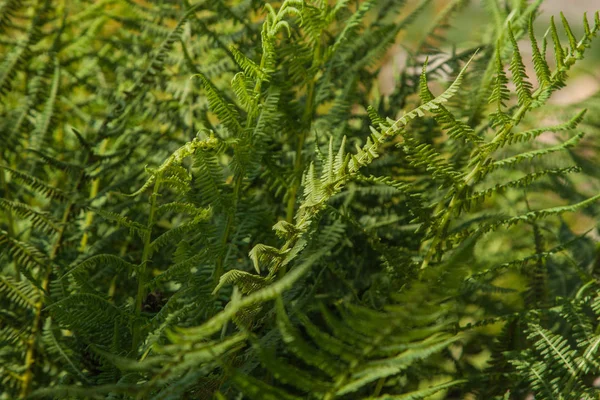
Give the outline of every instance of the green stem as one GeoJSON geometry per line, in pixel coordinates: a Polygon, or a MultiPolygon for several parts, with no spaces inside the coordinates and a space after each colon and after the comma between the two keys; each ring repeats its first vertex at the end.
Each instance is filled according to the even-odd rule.
{"type": "MultiPolygon", "coordinates": [[[[63,214],[56,240],[49,255],[48,264],[41,274],[43,278],[41,286],[43,293],[41,293],[40,298],[36,303],[34,310],[34,320],[32,330],[26,344],[25,371],[22,377],[22,384],[20,398],[26,398],[30,393],[33,380],[33,373],[32,369],[35,364],[35,350],[38,334],[42,326],[42,311],[44,307],[44,301],[49,293],[49,286],[52,269],[52,265],[57,256],[63,241],[68,222],[72,213],[74,202],[69,202],[63,214]]],[[[81,172],[75,186],[75,192],[79,192],[79,190],[84,181],[84,172],[81,172]]]]}
{"type": "MultiPolygon", "coordinates": [[[[295,210],[296,198],[301,182],[301,175],[304,168],[302,157],[302,153],[306,139],[311,127],[314,104],[314,93],[316,78],[314,75],[309,84],[307,91],[307,99],[302,122],[302,131],[298,137],[295,156],[292,185],[289,193],[286,214],[286,221],[292,224],[295,210]]],[[[316,44],[313,55],[313,63],[311,68],[314,70],[320,61],[320,40],[316,44]]]]}
{"type": "MultiPolygon", "coordinates": [[[[226,226],[221,239],[221,244],[222,248],[225,248],[233,227],[241,186],[244,178],[243,174],[237,174],[234,179],[233,201],[234,203],[232,212],[228,214],[227,219],[226,226]]],[[[213,284],[216,286],[220,277],[224,272],[224,263],[226,255],[226,250],[219,257],[217,261],[215,271],[213,277],[213,284]]],[[[263,81],[260,77],[258,77],[254,89],[255,103],[252,108],[256,108],[259,99],[263,81]]],[[[245,131],[247,131],[251,125],[253,119],[252,115],[249,111],[245,125],[245,131]]],[[[262,71],[266,62],[266,58],[264,52],[263,52],[259,66],[262,71]]]]}
{"type": "Polygon", "coordinates": [[[137,271],[138,277],[138,286],[135,305],[135,319],[133,327],[132,348],[132,352],[136,351],[139,345],[141,330],[141,324],[140,317],[142,308],[142,304],[146,294],[146,285],[147,265],[150,260],[152,253],[151,245],[152,229],[153,228],[156,209],[156,200],[159,194],[161,180],[161,176],[159,173],[155,179],[153,190],[151,196],[151,203],[147,226],[147,231],[144,237],[144,243],[141,263],[137,271]]]}
{"type": "MultiPolygon", "coordinates": [[[[9,236],[13,238],[15,237],[15,233],[14,222],[12,212],[9,208],[5,212],[7,223],[7,231],[9,236]]],[[[8,200],[10,200],[10,194],[6,178],[4,169],[0,169],[0,186],[4,193],[4,197],[8,200]]],[[[20,281],[21,277],[20,270],[18,263],[15,263],[16,280],[20,281]]]]}
{"type": "MultiPolygon", "coordinates": [[[[80,243],[80,252],[84,252],[86,248],[89,239],[88,228],[92,225],[94,213],[90,209],[86,214],[84,225],[84,233],[80,243]]],[[[100,178],[95,178],[92,182],[90,190],[89,199],[91,202],[97,195],[99,190],[100,184],[100,178]]],[[[108,139],[104,139],[100,145],[99,154],[102,154],[107,149],[108,139]]],[[[98,170],[94,171],[97,172],[98,170]]]]}

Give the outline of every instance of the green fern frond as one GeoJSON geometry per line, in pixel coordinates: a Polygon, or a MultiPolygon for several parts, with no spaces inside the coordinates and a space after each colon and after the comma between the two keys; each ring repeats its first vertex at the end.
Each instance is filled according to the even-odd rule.
{"type": "Polygon", "coordinates": [[[184,238],[186,234],[195,230],[202,224],[206,222],[210,216],[210,213],[206,212],[208,213],[197,215],[192,221],[184,223],[176,227],[170,229],[164,233],[159,236],[150,243],[150,248],[152,252],[159,250],[170,243],[176,242],[184,238]]]}
{"type": "Polygon", "coordinates": [[[45,254],[31,244],[14,239],[10,237],[7,232],[0,230],[0,245],[4,246],[10,256],[24,269],[29,270],[37,266],[45,266],[47,262],[45,254]]]}
{"type": "Polygon", "coordinates": [[[465,200],[464,205],[466,206],[473,202],[480,202],[493,195],[502,193],[511,188],[524,188],[529,186],[538,180],[546,176],[550,175],[563,176],[570,173],[576,173],[581,172],[581,168],[576,166],[561,168],[553,169],[549,169],[528,174],[521,178],[505,183],[496,184],[496,185],[483,191],[475,192],[465,200]]]}
{"type": "Polygon", "coordinates": [[[410,165],[415,168],[423,168],[431,173],[433,179],[439,180],[444,184],[449,186],[459,183],[460,172],[455,169],[453,165],[446,161],[443,157],[432,145],[425,143],[420,143],[408,134],[404,134],[404,141],[399,144],[407,155],[407,159],[410,165]]]}
{"type": "Polygon", "coordinates": [[[292,324],[286,312],[282,301],[279,298],[276,303],[277,307],[277,325],[284,342],[296,356],[302,359],[308,364],[320,369],[331,377],[335,377],[340,375],[342,371],[337,360],[326,353],[314,347],[305,341],[300,334],[292,324]]]}
{"type": "Polygon", "coordinates": [[[508,227],[521,222],[531,222],[566,213],[576,211],[581,208],[589,206],[600,200],[600,194],[599,194],[578,203],[565,206],[561,206],[528,212],[519,216],[503,219],[497,222],[485,226],[481,228],[481,232],[489,232],[500,226],[508,227]]]}
{"type": "Polygon", "coordinates": [[[400,395],[389,395],[391,394],[375,397],[371,397],[367,399],[371,400],[420,400],[436,394],[441,391],[446,390],[453,387],[467,383],[467,380],[456,380],[436,385],[423,389],[400,395]]]}
{"type": "Polygon", "coordinates": [[[249,294],[257,291],[257,290],[265,288],[269,284],[272,279],[263,277],[243,271],[237,270],[231,270],[222,275],[219,279],[218,285],[214,288],[213,294],[216,294],[225,285],[233,283],[240,288],[241,292],[245,294],[249,294]]]}
{"type": "MultiPolygon", "coordinates": [[[[467,124],[462,121],[456,119],[452,113],[447,108],[441,105],[433,111],[435,120],[440,126],[451,138],[456,140],[458,139],[473,143],[481,143],[483,139],[476,135],[473,129],[467,124]]],[[[434,99],[434,95],[430,92],[427,81],[426,72],[427,62],[424,62],[423,69],[419,80],[420,88],[419,94],[423,102],[427,102],[434,99]]]]}
{"type": "Polygon", "coordinates": [[[530,17],[528,28],[529,34],[529,39],[532,48],[532,52],[533,66],[540,86],[550,84],[551,75],[549,67],[545,57],[546,55],[541,53],[536,40],[533,27],[534,19],[533,13],[530,17]]]}
{"type": "Polygon", "coordinates": [[[55,112],[57,98],[60,85],[61,74],[59,62],[56,58],[53,58],[54,64],[54,72],[49,93],[45,104],[36,122],[36,129],[32,134],[32,138],[34,142],[34,148],[43,148],[47,141],[47,135],[56,119],[55,112]]]}
{"type": "Polygon", "coordinates": [[[82,371],[77,367],[76,362],[73,358],[72,350],[64,347],[57,337],[58,333],[56,328],[53,328],[52,319],[48,318],[43,329],[42,338],[43,343],[45,343],[49,352],[55,356],[60,358],[68,364],[71,371],[82,379],[84,382],[89,384],[90,382],[82,371]]]}
{"type": "Polygon", "coordinates": [[[405,369],[412,363],[418,360],[429,357],[432,354],[441,351],[460,338],[455,336],[450,338],[442,336],[435,337],[419,345],[416,345],[394,357],[389,359],[379,360],[365,364],[357,369],[350,378],[348,383],[338,389],[337,395],[342,395],[354,392],[367,383],[396,374],[405,369]]]}
{"type": "Polygon", "coordinates": [[[114,222],[120,226],[128,228],[131,234],[135,233],[143,240],[150,233],[148,227],[145,226],[137,222],[133,221],[127,217],[116,213],[110,212],[100,209],[93,209],[92,211],[108,221],[114,222]]]}
{"type": "Polygon", "coordinates": [[[24,43],[14,47],[6,57],[0,66],[0,96],[6,95],[12,88],[13,84],[13,80],[17,72],[17,70],[24,63],[28,53],[30,51],[26,43],[24,43]]]}
{"type": "Polygon", "coordinates": [[[223,95],[210,81],[207,77],[200,73],[193,76],[198,78],[206,92],[211,109],[218,117],[221,123],[227,127],[233,135],[238,136],[242,134],[244,130],[239,121],[239,114],[236,109],[232,106],[233,102],[226,100],[223,95]]]}
{"type": "Polygon", "coordinates": [[[193,165],[192,195],[199,198],[201,204],[207,206],[211,205],[216,208],[220,209],[229,207],[231,203],[230,194],[224,184],[224,172],[218,161],[217,157],[214,153],[206,151],[198,151],[195,155],[193,165]]]}
{"type": "Polygon", "coordinates": [[[13,19],[15,15],[24,5],[24,2],[21,0],[7,0],[2,2],[0,6],[0,33],[5,30],[10,23],[12,17],[13,19]]]}
{"type": "MultiPolygon", "coordinates": [[[[345,51],[344,46],[350,46],[352,42],[348,39],[355,36],[363,21],[366,15],[376,4],[376,2],[372,0],[367,0],[369,1],[362,2],[358,8],[346,22],[342,31],[337,36],[334,43],[327,51],[326,59],[335,57],[338,52],[342,53],[345,51]]],[[[333,16],[343,7],[348,6],[342,2],[338,2],[330,14],[333,16]]]]}
{"type": "Polygon", "coordinates": [[[585,235],[582,235],[560,244],[550,249],[548,249],[541,253],[537,253],[515,260],[496,265],[486,269],[486,270],[473,274],[470,278],[467,279],[467,282],[501,272],[509,268],[520,269],[524,268],[531,263],[539,262],[541,260],[545,260],[550,257],[563,251],[571,246],[578,241],[582,239],[585,235]]]}
{"type": "Polygon", "coordinates": [[[68,173],[75,174],[83,172],[84,168],[80,165],[74,163],[62,161],[40,150],[31,148],[26,150],[38,157],[43,163],[48,165],[59,170],[64,171],[68,173]]]}
{"type": "Polygon", "coordinates": [[[239,104],[246,112],[251,113],[255,112],[254,107],[254,98],[251,92],[250,83],[245,74],[241,72],[236,74],[232,80],[231,85],[239,104]]]}
{"type": "Polygon", "coordinates": [[[271,372],[276,380],[283,384],[294,387],[305,393],[315,393],[319,395],[326,393],[330,388],[331,384],[316,378],[308,372],[297,367],[280,361],[274,354],[268,350],[256,347],[257,354],[263,366],[271,372]]]}
{"type": "Polygon", "coordinates": [[[513,48],[513,53],[510,65],[510,70],[512,75],[512,79],[516,87],[519,106],[527,106],[532,100],[532,86],[528,79],[521,55],[511,26],[509,24],[508,35],[513,48]]]}
{"type": "Polygon", "coordinates": [[[242,373],[236,371],[232,377],[232,382],[237,388],[251,399],[256,400],[298,400],[302,397],[293,396],[285,391],[281,390],[251,376],[242,374],[242,373]]]}
{"type": "MultiPolygon", "coordinates": [[[[577,45],[577,41],[572,31],[570,26],[563,13],[561,12],[560,14],[561,20],[570,45],[571,51],[573,53],[577,52],[579,50],[577,45]]],[[[588,34],[589,30],[585,33],[588,34]]]]}
{"type": "Polygon", "coordinates": [[[170,266],[163,272],[157,276],[147,284],[149,288],[153,288],[157,287],[161,284],[173,280],[177,281],[183,279],[189,275],[191,270],[196,267],[211,260],[206,250],[201,252],[178,263],[170,266]]]}
{"type": "Polygon", "coordinates": [[[35,303],[39,300],[40,294],[37,288],[33,286],[26,281],[16,281],[12,278],[7,276],[0,276],[0,293],[2,294],[2,298],[8,300],[13,304],[23,308],[33,310],[36,305],[35,303]]]}
{"type": "Polygon", "coordinates": [[[588,110],[584,109],[577,114],[567,122],[553,126],[534,129],[529,130],[522,132],[515,133],[511,135],[506,137],[506,142],[502,143],[503,146],[505,143],[510,145],[510,144],[523,142],[530,141],[536,138],[540,135],[546,132],[554,132],[567,131],[575,129],[582,121],[587,111],[588,110]]]}
{"type": "Polygon", "coordinates": [[[58,221],[53,220],[49,213],[45,212],[40,212],[35,210],[26,204],[21,203],[4,199],[0,199],[0,209],[7,211],[9,211],[22,218],[31,221],[33,227],[42,231],[48,234],[56,233],[60,229],[58,221]]]}
{"type": "Polygon", "coordinates": [[[584,137],[584,132],[580,132],[575,135],[561,144],[543,149],[521,153],[517,155],[493,162],[485,169],[490,172],[502,168],[506,168],[528,160],[530,160],[550,154],[568,149],[574,146],[584,137]]]}
{"type": "Polygon", "coordinates": [[[265,82],[269,82],[269,75],[258,65],[253,61],[240,52],[239,50],[232,46],[230,46],[230,50],[232,53],[239,67],[249,76],[256,80],[260,80],[265,82]]]}
{"type": "Polygon", "coordinates": [[[496,49],[496,55],[495,70],[496,76],[494,80],[491,93],[488,102],[496,104],[496,112],[492,114],[492,118],[495,124],[504,123],[509,119],[508,115],[502,110],[506,107],[506,103],[509,99],[510,95],[507,85],[508,83],[508,79],[505,72],[499,49],[496,49]]]}
{"type": "Polygon", "coordinates": [[[277,267],[285,255],[285,253],[276,248],[262,244],[255,245],[249,253],[250,260],[251,259],[257,274],[260,274],[261,266],[265,267],[266,266],[272,276],[277,271],[277,267]]]}
{"type": "Polygon", "coordinates": [[[439,106],[448,101],[457,93],[464,79],[465,72],[475,56],[474,54],[469,61],[465,64],[455,79],[447,89],[443,93],[406,114],[391,125],[389,129],[395,133],[400,129],[399,125],[406,126],[408,122],[416,118],[424,115],[424,111],[433,111],[437,110],[439,106]]]}
{"type": "Polygon", "coordinates": [[[171,202],[169,203],[163,204],[157,207],[156,211],[157,215],[160,215],[168,213],[179,214],[185,214],[194,217],[199,217],[204,216],[208,218],[211,212],[209,209],[198,207],[194,204],[190,203],[176,202],[171,202]]]}
{"type": "Polygon", "coordinates": [[[135,271],[135,265],[125,261],[120,257],[109,254],[99,254],[90,257],[74,265],[59,278],[59,281],[64,279],[73,274],[98,266],[113,268],[116,273],[122,270],[131,271],[135,271]]]}

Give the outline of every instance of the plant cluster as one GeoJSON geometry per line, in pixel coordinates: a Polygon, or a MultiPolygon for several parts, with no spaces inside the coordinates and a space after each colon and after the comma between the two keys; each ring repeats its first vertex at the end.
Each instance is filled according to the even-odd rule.
{"type": "Polygon", "coordinates": [[[457,50],[445,37],[469,1],[397,0],[288,0],[268,2],[255,0],[5,0],[0,3],[0,319],[0,398],[103,399],[479,399],[594,399],[599,395],[600,295],[597,215],[600,185],[595,148],[600,96],[586,100],[591,115],[578,103],[558,113],[548,99],[560,90],[600,29],[600,16],[587,17],[576,34],[563,14],[548,21],[545,36],[536,31],[541,0],[484,0],[491,21],[476,46],[457,50]],[[382,93],[379,76],[389,53],[400,42],[407,49],[406,63],[395,66],[392,87],[382,93]]]}

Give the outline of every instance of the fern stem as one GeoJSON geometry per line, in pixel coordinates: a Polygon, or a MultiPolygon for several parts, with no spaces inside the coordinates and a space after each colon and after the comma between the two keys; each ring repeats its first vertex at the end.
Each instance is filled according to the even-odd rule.
{"type": "Polygon", "coordinates": [[[375,397],[379,396],[382,390],[386,380],[386,378],[380,378],[377,382],[375,389],[372,396],[375,397]]]}
{"type": "MultiPolygon", "coordinates": [[[[303,131],[298,138],[295,156],[295,160],[293,174],[293,180],[288,199],[287,207],[286,212],[286,222],[292,223],[294,215],[297,192],[300,186],[301,178],[299,175],[301,174],[303,168],[302,157],[302,151],[306,137],[306,133],[303,131]]],[[[310,96],[312,99],[312,89],[310,92],[310,96]]]]}
{"type": "MultiPolygon", "coordinates": [[[[230,236],[234,221],[237,208],[237,204],[242,183],[244,178],[243,174],[237,174],[234,179],[233,202],[233,211],[228,215],[226,225],[221,242],[221,247],[224,249],[230,236]]],[[[213,285],[216,286],[220,277],[224,272],[224,264],[226,253],[225,251],[218,259],[216,265],[213,277],[213,285]]],[[[263,80],[258,76],[254,89],[255,102],[254,109],[258,106],[263,80]]],[[[246,119],[245,130],[248,130],[252,122],[252,113],[249,112],[246,119]]],[[[266,62],[265,52],[263,51],[260,62],[259,67],[262,71],[264,69],[266,62]]]]}
{"type": "Polygon", "coordinates": [[[133,327],[132,344],[132,352],[136,352],[140,339],[141,324],[139,320],[141,313],[143,300],[145,299],[146,285],[147,265],[152,255],[151,246],[152,228],[154,224],[154,220],[156,209],[156,200],[159,193],[161,181],[161,175],[157,173],[151,197],[151,203],[147,226],[147,231],[144,237],[144,243],[141,263],[138,269],[138,286],[135,305],[135,319],[133,327]]]}
{"type": "MultiPolygon", "coordinates": [[[[80,252],[84,252],[87,245],[89,239],[89,235],[87,231],[92,224],[94,215],[93,211],[87,211],[84,224],[84,233],[80,243],[80,252]]],[[[93,200],[97,195],[99,190],[100,182],[99,178],[95,178],[92,183],[89,196],[89,200],[93,200]]],[[[102,154],[106,150],[108,139],[105,139],[100,146],[99,153],[102,154]]]]}
{"type": "MultiPolygon", "coordinates": [[[[229,238],[235,217],[236,212],[237,208],[237,201],[239,193],[243,179],[243,175],[237,175],[235,179],[234,186],[234,202],[233,209],[228,215],[226,225],[221,241],[221,248],[225,249],[227,242],[229,238]]],[[[220,277],[224,272],[224,263],[226,255],[226,251],[224,250],[217,261],[215,271],[213,277],[213,284],[216,286],[220,277]]]]}
{"type": "MultiPolygon", "coordinates": [[[[289,193],[286,214],[286,220],[289,224],[293,222],[297,193],[300,187],[301,181],[301,174],[303,170],[302,153],[307,135],[310,130],[314,104],[314,92],[316,80],[316,76],[313,76],[309,84],[307,91],[307,101],[303,116],[302,131],[298,137],[294,165],[292,186],[289,193]]],[[[320,60],[320,41],[317,41],[314,51],[312,69],[316,68],[320,60]]]]}
{"type": "MultiPolygon", "coordinates": [[[[9,236],[14,238],[15,236],[14,222],[11,209],[6,209],[5,213],[7,221],[7,231],[9,236]]],[[[4,169],[0,169],[0,186],[4,193],[4,197],[6,200],[10,200],[10,194],[6,178],[4,169]]],[[[17,281],[20,281],[21,277],[20,269],[18,263],[15,263],[15,277],[17,281]]]]}
{"type": "MultiPolygon", "coordinates": [[[[42,321],[42,313],[45,296],[42,295],[36,303],[34,311],[34,320],[31,333],[26,344],[27,347],[25,359],[25,371],[21,378],[22,384],[20,398],[26,398],[31,391],[31,387],[33,379],[33,373],[32,369],[35,363],[35,350],[38,334],[41,329],[42,321]]],[[[64,211],[57,237],[51,250],[46,268],[43,272],[43,278],[41,286],[43,292],[49,295],[49,286],[52,270],[52,265],[57,256],[63,241],[68,222],[71,216],[74,204],[74,201],[70,201],[64,211]]],[[[82,171],[79,175],[77,182],[74,186],[77,193],[84,181],[85,173],[82,171]]]]}

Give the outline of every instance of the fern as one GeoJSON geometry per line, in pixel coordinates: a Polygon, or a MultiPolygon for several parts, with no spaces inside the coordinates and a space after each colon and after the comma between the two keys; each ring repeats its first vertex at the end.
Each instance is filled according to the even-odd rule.
{"type": "Polygon", "coordinates": [[[340,399],[513,398],[560,399],[597,397],[600,299],[598,284],[598,95],[563,107],[553,103],[553,96],[594,60],[592,42],[600,29],[598,13],[577,25],[562,14],[540,18],[543,1],[485,0],[480,14],[464,0],[407,2],[403,0],[323,1],[318,0],[177,2],[4,0],[0,6],[0,159],[0,399],[30,398],[183,399],[340,399]],[[535,31],[540,23],[548,28],[543,38],[535,31]],[[471,31],[466,42],[460,31],[471,31]]]}

